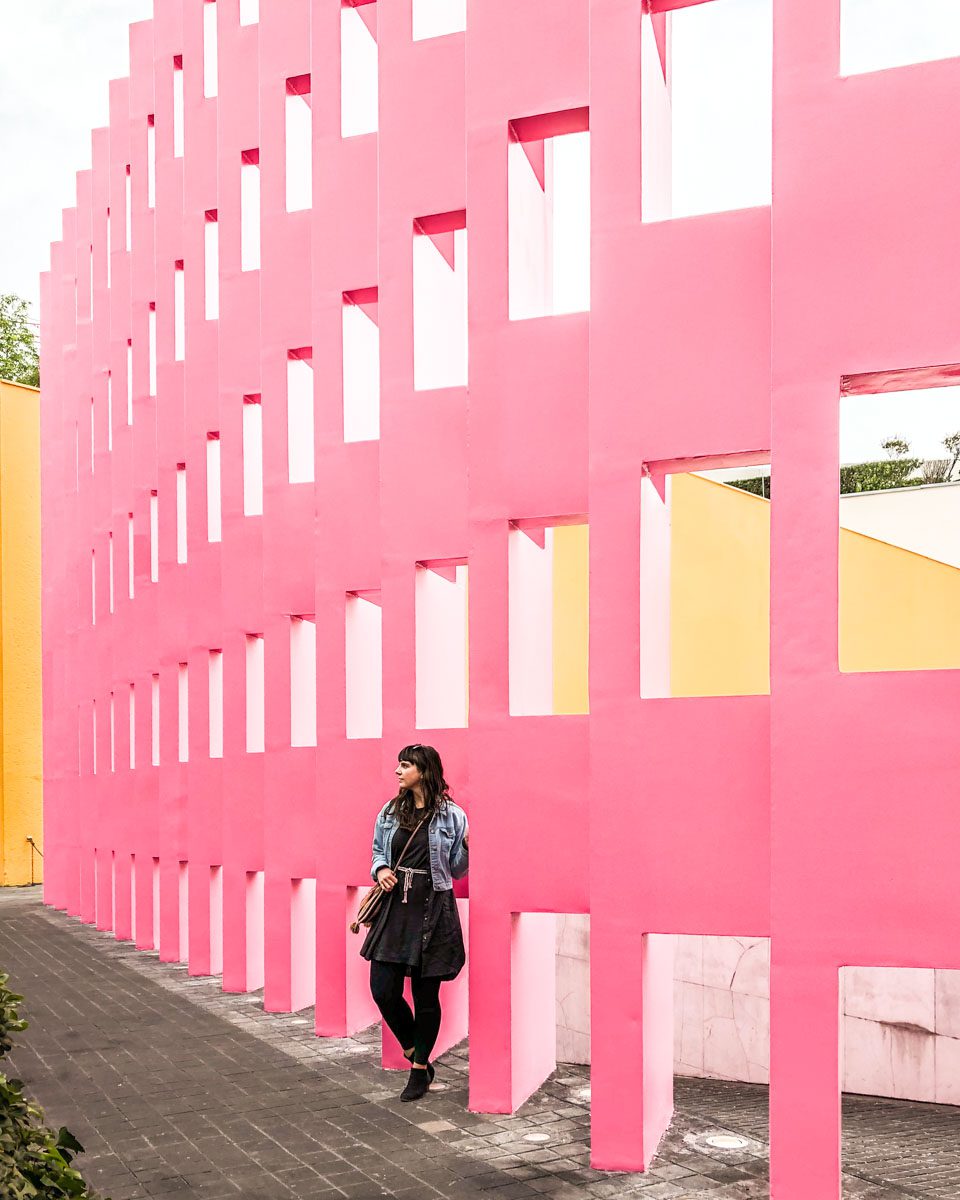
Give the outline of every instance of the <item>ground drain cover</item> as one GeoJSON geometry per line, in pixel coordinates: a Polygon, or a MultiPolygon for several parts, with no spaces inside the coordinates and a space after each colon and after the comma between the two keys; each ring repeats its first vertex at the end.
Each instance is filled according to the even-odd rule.
{"type": "Polygon", "coordinates": [[[723,1133],[719,1133],[706,1136],[702,1139],[706,1145],[716,1149],[727,1150],[736,1150],[746,1148],[749,1144],[748,1139],[738,1135],[723,1133]]]}

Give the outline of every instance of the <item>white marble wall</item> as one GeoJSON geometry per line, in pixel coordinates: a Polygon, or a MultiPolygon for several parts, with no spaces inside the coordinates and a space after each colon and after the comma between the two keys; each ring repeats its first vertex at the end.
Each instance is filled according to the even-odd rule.
{"type": "MultiPolygon", "coordinates": [[[[960,971],[876,968],[846,968],[840,973],[844,999],[842,1054],[843,1091],[960,1105],[960,971]]],[[[678,1074],[765,1083],[769,1080],[769,940],[754,938],[678,936],[675,973],[675,1068],[678,1074]]],[[[558,919],[557,962],[557,1061],[589,1063],[589,917],[565,916],[558,919]]]]}

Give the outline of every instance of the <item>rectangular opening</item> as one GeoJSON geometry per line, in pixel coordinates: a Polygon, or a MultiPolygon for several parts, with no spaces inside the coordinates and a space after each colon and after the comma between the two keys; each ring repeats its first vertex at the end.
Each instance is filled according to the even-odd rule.
{"type": "Polygon", "coordinates": [[[132,189],[131,166],[128,162],[125,167],[125,226],[126,248],[128,252],[132,251],[132,189]]]}
{"type": "Polygon", "coordinates": [[[241,271],[259,270],[260,266],[260,199],[261,195],[259,153],[259,149],[251,149],[241,155],[241,271]]]}
{"type": "Polygon", "coordinates": [[[314,617],[292,616],[290,622],[290,714],[291,746],[317,746],[317,720],[316,623],[314,617]]]}
{"type": "Polygon", "coordinates": [[[106,285],[108,290],[110,289],[112,277],[112,220],[109,206],[106,210],[106,230],[105,234],[106,242],[106,285]]]}
{"type": "Polygon", "coordinates": [[[216,0],[204,0],[203,9],[203,94],[205,98],[215,97],[218,92],[218,48],[217,25],[217,7],[216,0]]]}
{"type": "Polygon", "coordinates": [[[127,539],[128,561],[128,598],[133,599],[135,595],[135,565],[134,548],[135,544],[134,531],[134,518],[132,513],[129,513],[127,520],[127,539]]]}
{"type": "Polygon", "coordinates": [[[588,713],[588,681],[589,527],[580,518],[568,522],[517,521],[509,532],[509,712],[514,716],[588,713]]]}
{"type": "Polygon", "coordinates": [[[115,716],[115,694],[111,691],[110,695],[109,712],[109,730],[110,752],[110,770],[113,774],[116,769],[116,739],[115,716]]]}
{"type": "Polygon", "coordinates": [[[92,772],[95,776],[98,772],[97,743],[97,709],[96,700],[92,701],[92,723],[91,727],[92,745],[92,772]]]}
{"type": "Polygon", "coordinates": [[[952,0],[913,0],[906,10],[894,0],[840,0],[840,74],[851,75],[940,59],[960,56],[960,7],[952,0]]]}
{"type": "Polygon", "coordinates": [[[136,708],[135,685],[132,681],[129,685],[128,696],[128,730],[129,764],[130,770],[135,770],[136,766],[136,708]]]}
{"type": "Polygon", "coordinates": [[[255,24],[259,23],[259,0],[240,0],[239,5],[239,24],[243,26],[255,24]]]}
{"type": "Polygon", "coordinates": [[[219,235],[218,210],[208,210],[205,214],[204,237],[204,312],[205,320],[214,320],[219,318],[219,235]]]}
{"type": "Polygon", "coordinates": [[[412,0],[412,40],[423,40],[464,31],[466,27],[466,0],[412,0]]]}
{"type": "Polygon", "coordinates": [[[468,722],[468,569],[465,560],[447,560],[417,564],[416,573],[415,605],[416,649],[416,728],[423,729],[466,727],[468,722]]]}
{"type": "Polygon", "coordinates": [[[312,207],[312,136],[311,76],[307,74],[286,79],[285,125],[286,179],[286,208],[288,212],[305,210],[312,207]]]}
{"type": "Polygon", "coordinates": [[[184,268],[183,260],[176,260],[174,272],[174,361],[183,361],[185,352],[185,291],[184,268]]]}
{"type": "Polygon", "coordinates": [[[264,640],[262,635],[248,634],[246,638],[246,752],[251,753],[264,753],[264,703],[265,699],[264,688],[265,684],[264,665],[264,640]]]}
{"type": "Polygon", "coordinates": [[[466,386],[468,375],[467,286],[467,235],[465,210],[419,218],[414,222],[413,257],[414,387],[419,390],[466,386]]]}
{"type": "Polygon", "coordinates": [[[645,464],[641,488],[641,612],[640,616],[641,694],[643,698],[769,694],[770,452],[758,452],[645,464]]]}
{"type": "Polygon", "coordinates": [[[246,872],[245,971],[245,987],[247,991],[256,991],[264,986],[264,950],[265,928],[264,885],[264,871],[246,872]]]}
{"type": "Polygon", "coordinates": [[[91,608],[92,626],[96,625],[97,608],[96,603],[96,553],[94,548],[91,552],[91,608]]]}
{"type": "Polygon", "coordinates": [[[583,108],[511,121],[508,151],[509,316],[513,320],[590,310],[590,156],[589,109],[583,108]]]}
{"type": "Polygon", "coordinates": [[[207,453],[206,465],[207,471],[207,538],[210,543],[219,543],[222,538],[221,466],[221,451],[219,433],[208,433],[206,445],[207,453]]]}
{"type": "Polygon", "coordinates": [[[113,532],[108,533],[108,595],[109,611],[111,614],[115,611],[114,594],[114,545],[113,532]]]}
{"type": "Polygon", "coordinates": [[[243,396],[243,485],[244,515],[263,515],[263,439],[261,398],[259,394],[243,396]]]}
{"type": "Polygon", "coordinates": [[[345,613],[345,668],[346,738],[378,738],[382,736],[382,613],[379,592],[347,593],[345,613]]]}
{"type": "Polygon", "coordinates": [[[159,573],[159,528],[158,495],[154,489],[150,495],[150,576],[151,582],[158,583],[159,573]]]}
{"type": "Polygon", "coordinates": [[[178,887],[178,958],[181,963],[187,963],[189,959],[189,867],[187,861],[179,861],[177,877],[178,887]]]}
{"type": "Polygon", "coordinates": [[[151,301],[148,313],[148,361],[149,383],[149,394],[151,398],[155,398],[157,393],[157,324],[156,303],[151,301]]]}
{"type": "Polygon", "coordinates": [[[160,761],[160,679],[159,674],[154,673],[151,677],[151,765],[159,767],[160,761]]]}
{"type": "Polygon", "coordinates": [[[316,968],[317,938],[316,922],[317,910],[316,904],[317,880],[310,878],[291,880],[290,943],[290,1012],[296,1012],[312,1006],[316,1001],[316,968]]]}
{"type": "Polygon", "coordinates": [[[314,376],[311,347],[288,350],[287,365],[287,397],[288,477],[290,483],[312,483],[314,479],[314,376]]]}
{"type": "Polygon", "coordinates": [[[347,137],[376,132],[378,128],[378,68],[377,9],[375,3],[351,3],[345,0],[341,8],[341,137],[347,137]]]}
{"type": "Polygon", "coordinates": [[[133,425],[133,365],[132,340],[128,339],[126,350],[127,416],[127,426],[133,425]]]}
{"type": "Polygon", "coordinates": [[[95,452],[96,448],[95,427],[95,417],[96,413],[95,406],[95,398],[91,396],[90,405],[90,460],[91,474],[95,474],[95,452]]]}
{"type": "Polygon", "coordinates": [[[189,759],[189,708],[188,663],[179,663],[178,668],[178,761],[185,764],[189,759]]]}
{"type": "Polygon", "coordinates": [[[210,758],[223,758],[223,654],[221,649],[209,650],[208,667],[208,706],[209,752],[210,758]]]}
{"type": "Polygon", "coordinates": [[[148,207],[153,210],[156,205],[156,137],[155,120],[153,115],[148,115],[147,120],[147,170],[148,192],[148,207]]]}
{"type": "Polygon", "coordinates": [[[369,288],[344,293],[342,315],[343,379],[343,434],[345,442],[376,440],[380,434],[380,346],[378,316],[378,288],[369,288]]]}
{"type": "Polygon", "coordinates": [[[152,942],[150,948],[159,949],[160,929],[160,858],[152,858],[152,942]]]}
{"type": "MultiPolygon", "coordinates": [[[[849,966],[840,968],[843,1115],[844,1123],[844,1167],[857,1173],[865,1167],[866,1152],[856,1135],[868,1121],[868,1105],[858,1097],[878,1097],[954,1106],[960,1104],[960,970],[874,966],[849,966]]],[[[937,1165],[957,1169],[956,1139],[950,1139],[941,1146],[937,1165]]],[[[938,1154],[935,1140],[924,1145],[925,1163],[938,1154]]],[[[898,1180],[888,1177],[882,1180],[894,1187],[898,1180]]]]}
{"type": "Polygon", "coordinates": [[[107,376],[107,444],[108,452],[112,452],[112,436],[113,414],[112,387],[112,373],[108,371],[107,376]]]}
{"type": "Polygon", "coordinates": [[[187,536],[187,480],[185,464],[181,463],[177,465],[176,486],[176,514],[177,536],[177,561],[179,565],[187,562],[188,545],[187,536]]]}
{"type": "Polygon", "coordinates": [[[210,948],[209,967],[211,975],[220,975],[223,971],[223,871],[221,865],[210,866],[209,881],[209,944],[210,948]]]}
{"type": "Polygon", "coordinates": [[[174,56],[173,81],[173,157],[182,157],[184,146],[184,80],[182,56],[174,56]]]}
{"type": "Polygon", "coordinates": [[[844,378],[841,388],[839,458],[839,666],[843,672],[960,668],[960,634],[956,618],[960,608],[960,386],[950,386],[960,375],[960,367],[902,371],[844,378]]]}
{"type": "Polygon", "coordinates": [[[665,12],[643,13],[641,33],[641,89],[643,174],[642,195],[643,220],[652,221],[770,204],[771,198],[772,146],[772,0],[714,0],[665,12]]]}

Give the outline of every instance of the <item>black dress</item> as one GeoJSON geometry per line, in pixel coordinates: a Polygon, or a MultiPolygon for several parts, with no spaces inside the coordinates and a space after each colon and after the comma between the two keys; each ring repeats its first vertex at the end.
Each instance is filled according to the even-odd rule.
{"type": "MultiPolygon", "coordinates": [[[[458,910],[452,890],[434,891],[429,859],[428,825],[420,826],[409,849],[404,856],[396,885],[386,896],[380,912],[364,939],[361,954],[365,959],[404,964],[407,976],[418,967],[421,975],[449,980],[457,977],[465,962],[465,952],[458,910]],[[415,869],[426,873],[405,875],[404,868],[415,869]]],[[[394,833],[391,845],[391,866],[393,870],[411,835],[411,830],[399,829],[394,833]]]]}

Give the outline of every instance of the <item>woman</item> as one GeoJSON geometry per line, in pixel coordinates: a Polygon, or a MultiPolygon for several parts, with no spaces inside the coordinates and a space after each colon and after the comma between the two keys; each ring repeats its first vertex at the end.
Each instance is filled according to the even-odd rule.
{"type": "Polygon", "coordinates": [[[419,1100],[426,1092],[436,1073],[429,1060],[441,1025],[440,983],[455,978],[466,962],[458,911],[452,889],[452,879],[464,876],[468,869],[468,828],[466,814],[452,800],[439,755],[433,747],[414,743],[400,751],[396,773],[400,792],[380,811],[374,827],[372,875],[387,895],[360,951],[371,964],[371,992],[385,1022],[397,1038],[412,1069],[399,1099],[405,1102],[419,1100]],[[410,976],[415,1009],[412,1013],[403,993],[404,979],[410,976]]]}

